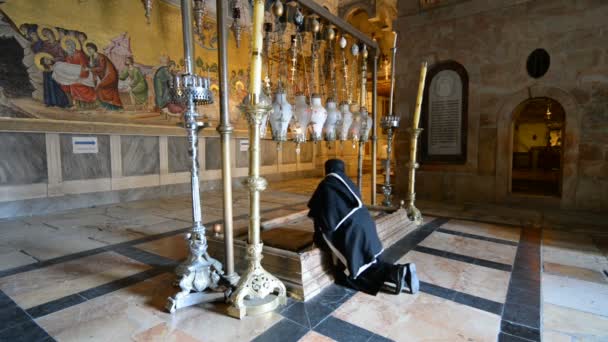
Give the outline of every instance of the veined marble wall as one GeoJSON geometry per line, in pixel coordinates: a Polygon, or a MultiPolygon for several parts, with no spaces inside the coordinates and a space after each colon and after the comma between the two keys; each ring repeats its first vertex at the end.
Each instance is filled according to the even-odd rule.
{"type": "MultiPolygon", "coordinates": [[[[190,164],[187,139],[181,136],[90,134],[8,132],[0,132],[0,218],[34,215],[146,198],[151,199],[190,192],[190,164]],[[74,153],[73,137],[93,137],[97,139],[97,153],[74,153]]],[[[283,178],[302,176],[297,171],[312,174],[315,170],[312,143],[303,144],[305,151],[311,151],[311,157],[290,159],[284,162],[273,141],[263,141],[261,173],[271,178],[283,178]]],[[[219,138],[201,136],[199,140],[199,158],[201,190],[217,188],[221,185],[221,147],[219,138]]],[[[232,153],[233,178],[244,178],[248,173],[248,151],[240,151],[240,141],[248,141],[237,135],[232,141],[236,153],[232,153]]]]}
{"type": "MultiPolygon", "coordinates": [[[[540,201],[564,208],[600,211],[608,211],[608,48],[608,2],[595,0],[567,1],[473,0],[424,11],[411,8],[410,2],[399,1],[399,16],[395,23],[395,28],[400,37],[417,37],[413,39],[400,39],[396,75],[398,94],[395,111],[402,114],[402,122],[410,122],[415,103],[421,61],[426,61],[431,65],[439,61],[454,60],[466,67],[469,77],[469,93],[467,159],[465,165],[438,165],[422,164],[416,174],[416,197],[441,201],[539,204],[540,201]],[[562,194],[560,198],[540,198],[510,193],[513,122],[513,114],[517,106],[530,97],[548,97],[559,102],[565,109],[565,131],[562,170],[562,194]],[[538,79],[531,78],[526,72],[526,61],[530,53],[537,48],[544,48],[550,54],[551,62],[548,73],[538,79]]],[[[396,137],[396,193],[403,199],[407,187],[408,137],[405,133],[396,137]]]]}

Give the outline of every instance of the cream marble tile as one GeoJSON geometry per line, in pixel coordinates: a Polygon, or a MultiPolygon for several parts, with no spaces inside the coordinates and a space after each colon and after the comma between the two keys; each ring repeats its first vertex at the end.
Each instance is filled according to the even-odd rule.
{"type": "Polygon", "coordinates": [[[408,263],[415,263],[419,280],[447,288],[455,288],[460,276],[468,266],[466,263],[424,253],[413,251],[411,251],[401,258],[397,263],[403,264],[408,263]]]}
{"type": "Polygon", "coordinates": [[[129,341],[157,325],[170,322],[171,316],[163,310],[167,297],[175,291],[171,284],[174,275],[167,273],[131,286],[68,308],[37,319],[36,322],[54,338],[59,341],[129,341]]]}
{"type": "Polygon", "coordinates": [[[488,237],[518,242],[520,238],[521,230],[522,229],[514,227],[480,222],[453,219],[442,225],[442,228],[488,237]]]}
{"type": "Polygon", "coordinates": [[[404,309],[409,308],[418,296],[403,294],[397,296],[380,292],[376,297],[359,292],[351,298],[334,312],[334,316],[345,321],[368,330],[385,337],[390,333],[391,329],[397,326],[404,309]]]}
{"type": "Polygon", "coordinates": [[[438,232],[434,232],[428,237],[422,241],[421,246],[427,247],[482,259],[511,265],[513,264],[517,249],[517,247],[486,241],[469,238],[438,232]]]}
{"type": "Polygon", "coordinates": [[[30,264],[38,262],[37,260],[31,257],[16,249],[4,246],[0,246],[0,271],[9,269],[30,264]]]}
{"type": "Polygon", "coordinates": [[[25,309],[104,284],[149,269],[149,266],[112,252],[107,252],[27,272],[14,275],[0,279],[0,288],[18,304],[25,309]]]}
{"type": "Polygon", "coordinates": [[[433,296],[420,293],[412,304],[407,306],[400,306],[401,314],[398,321],[389,328],[385,336],[396,341],[496,341],[500,326],[500,316],[492,314],[433,296]]]}
{"type": "Polygon", "coordinates": [[[228,306],[223,303],[210,303],[183,309],[172,317],[165,318],[168,324],[188,334],[189,335],[207,342],[242,341],[250,341],[281,320],[283,318],[278,313],[272,312],[258,316],[253,316],[240,320],[231,317],[226,314],[228,306]]]}
{"type": "Polygon", "coordinates": [[[192,223],[180,220],[171,219],[167,221],[155,224],[132,227],[128,228],[129,232],[137,233],[146,236],[159,234],[173,231],[181,229],[186,228],[192,227],[192,223]]]}
{"type": "Polygon", "coordinates": [[[545,262],[543,265],[543,272],[547,274],[571,278],[608,285],[608,282],[606,278],[602,273],[597,271],[584,268],[553,263],[549,262],[545,262]]]}
{"type": "Polygon", "coordinates": [[[336,341],[328,337],[311,330],[297,342],[331,342],[336,341]]]}
{"type": "Polygon", "coordinates": [[[578,234],[552,230],[543,230],[542,243],[542,252],[543,262],[547,262],[589,269],[601,272],[608,268],[608,259],[596,246],[588,235],[577,233],[578,234]]]}
{"type": "Polygon", "coordinates": [[[557,332],[552,331],[548,331],[545,329],[546,330],[542,332],[542,340],[544,341],[557,342],[570,342],[572,341],[572,337],[568,335],[557,332]]]}
{"type": "Polygon", "coordinates": [[[551,275],[544,273],[542,276],[542,297],[545,302],[599,315],[608,317],[608,284],[600,284],[569,278],[551,275]]]}
{"type": "Polygon", "coordinates": [[[133,339],[134,342],[202,342],[203,340],[196,339],[180,330],[172,327],[165,323],[162,323],[157,325],[134,336],[133,339]]]}
{"type": "Polygon", "coordinates": [[[186,242],[184,234],[177,234],[179,235],[172,236],[157,240],[148,242],[134,246],[136,247],[149,252],[168,258],[175,260],[182,260],[187,257],[189,252],[187,243],[186,242]]]}
{"type": "Polygon", "coordinates": [[[407,254],[398,261],[398,263],[415,263],[420,280],[429,283],[472,295],[495,301],[501,303],[505,302],[510,276],[509,272],[497,270],[423,253],[412,251],[407,254]]]}
{"type": "Polygon", "coordinates": [[[10,242],[26,253],[40,260],[46,260],[70,254],[105,246],[106,244],[89,239],[85,237],[72,234],[61,231],[46,232],[46,229],[42,229],[40,232],[15,241],[10,242]]]}
{"type": "Polygon", "coordinates": [[[598,340],[608,340],[608,317],[597,315],[560,306],[545,302],[543,305],[543,312],[542,316],[544,329],[570,335],[579,335],[596,336],[598,340]]]}
{"type": "Polygon", "coordinates": [[[510,277],[510,272],[502,271],[469,264],[459,276],[458,282],[455,285],[454,290],[502,303],[506,302],[506,298],[510,277]]]}
{"type": "Polygon", "coordinates": [[[139,216],[150,215],[163,216],[169,212],[168,210],[160,208],[156,206],[148,206],[136,208],[129,207],[127,206],[117,205],[107,208],[104,213],[104,214],[108,216],[120,219],[128,219],[139,216]]]}
{"type": "MultiPolygon", "coordinates": [[[[173,286],[174,274],[166,273],[129,287],[46,316],[35,321],[56,339],[62,341],[128,341],[134,338],[145,336],[146,332],[162,323],[171,331],[177,331],[195,339],[208,342],[223,341],[251,340],[279,321],[283,318],[275,312],[242,320],[235,319],[226,315],[227,305],[222,303],[206,304],[182,309],[173,314],[167,313],[164,308],[167,298],[177,291],[173,286]]],[[[152,333],[163,329],[157,328],[152,333]]]]}

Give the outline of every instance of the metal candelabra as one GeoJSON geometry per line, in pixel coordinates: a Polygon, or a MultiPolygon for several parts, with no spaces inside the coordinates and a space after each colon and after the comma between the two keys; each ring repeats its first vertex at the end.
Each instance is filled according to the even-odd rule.
{"type": "Polygon", "coordinates": [[[387,115],[382,118],[381,123],[382,127],[387,134],[387,156],[385,172],[385,179],[384,184],[382,188],[384,197],[382,204],[388,207],[392,206],[392,188],[390,176],[391,170],[391,164],[392,144],[394,136],[395,130],[399,128],[400,122],[400,117],[393,115],[387,115]]]}
{"type": "Polygon", "coordinates": [[[198,121],[200,117],[196,109],[196,104],[209,104],[213,102],[213,96],[209,86],[209,79],[193,74],[193,55],[192,4],[190,0],[182,0],[182,17],[184,33],[185,74],[174,76],[171,83],[171,94],[174,102],[184,105],[186,109],[184,113],[184,125],[187,131],[191,160],[191,179],[193,226],[191,231],[186,236],[189,247],[189,256],[176,270],[180,291],[168,299],[166,307],[172,314],[177,309],[209,301],[224,299],[225,295],[222,288],[219,284],[223,269],[222,264],[207,253],[207,241],[205,235],[206,228],[202,223],[199,182],[198,147],[198,132],[209,124],[198,121]],[[209,289],[213,291],[205,291],[209,289]]]}

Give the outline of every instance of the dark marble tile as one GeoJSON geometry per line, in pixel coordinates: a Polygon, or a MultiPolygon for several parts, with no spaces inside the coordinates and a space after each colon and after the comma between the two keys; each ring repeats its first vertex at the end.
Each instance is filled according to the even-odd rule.
{"type": "Polygon", "coordinates": [[[81,303],[86,301],[86,299],[78,294],[74,294],[72,295],[66,296],[31,308],[26,311],[32,318],[38,318],[50,314],[81,303]]]}
{"type": "Polygon", "coordinates": [[[205,170],[219,170],[221,167],[221,143],[219,138],[205,138],[205,170]]]}
{"type": "Polygon", "coordinates": [[[540,307],[540,291],[536,289],[536,291],[523,288],[509,287],[506,299],[506,303],[509,303],[525,305],[530,305],[536,307],[540,307]]]}
{"type": "Polygon", "coordinates": [[[540,280],[531,280],[521,277],[516,277],[512,276],[510,281],[509,286],[521,289],[525,289],[532,292],[540,292],[540,280]]]}
{"type": "Polygon", "coordinates": [[[1,310],[7,307],[15,305],[14,301],[2,291],[0,289],[0,310],[1,310]]]}
{"type": "Polygon", "coordinates": [[[512,272],[512,265],[481,259],[476,258],[475,263],[477,265],[485,267],[491,268],[508,272],[512,272]]]}
{"type": "Polygon", "coordinates": [[[414,248],[440,226],[449,221],[449,219],[437,218],[421,226],[395,243],[382,254],[386,262],[394,263],[414,248]]]}
{"type": "Polygon", "coordinates": [[[506,321],[501,321],[501,332],[518,337],[524,338],[528,340],[535,341],[540,341],[541,337],[540,330],[516,324],[506,321]]]}
{"type": "Polygon", "coordinates": [[[458,292],[453,290],[429,283],[420,281],[420,291],[429,294],[442,298],[450,300],[453,300],[458,293],[458,292]]]}
{"type": "Polygon", "coordinates": [[[18,325],[31,320],[31,318],[27,315],[25,311],[19,307],[14,303],[11,305],[7,305],[0,310],[0,320],[1,324],[0,329],[18,325]]]}
{"type": "Polygon", "coordinates": [[[521,338],[511,335],[503,333],[500,333],[498,336],[498,342],[530,342],[530,340],[525,339],[521,338]]]}
{"type": "Polygon", "coordinates": [[[314,302],[326,306],[335,310],[351,298],[357,291],[335,284],[331,284],[328,288],[324,289],[321,293],[314,297],[310,302],[314,302]]]}
{"type": "Polygon", "coordinates": [[[540,308],[535,306],[518,304],[510,303],[506,303],[504,309],[504,311],[502,319],[508,321],[518,324],[538,329],[540,326],[540,308]]]}
{"type": "Polygon", "coordinates": [[[485,311],[491,313],[498,315],[501,315],[503,310],[503,304],[490,300],[483,298],[460,292],[452,299],[456,302],[485,311]]]}
{"type": "Polygon", "coordinates": [[[335,310],[332,308],[313,301],[308,302],[297,302],[285,310],[281,311],[281,315],[301,325],[309,328],[313,328],[330,315],[335,310]]]}
{"type": "Polygon", "coordinates": [[[48,179],[45,135],[36,133],[24,133],[0,132],[0,185],[14,185],[38,183],[44,183],[48,179]]]}
{"type": "Polygon", "coordinates": [[[130,258],[154,267],[167,266],[176,265],[175,260],[169,259],[156,254],[152,253],[130,246],[125,246],[114,249],[114,251],[130,258]]]}
{"type": "Polygon", "coordinates": [[[191,164],[189,152],[189,145],[188,141],[186,137],[175,137],[171,136],[167,138],[168,142],[168,169],[170,173],[183,172],[190,171],[191,164]]]}
{"type": "Polygon", "coordinates": [[[142,175],[159,174],[160,170],[159,141],[158,137],[154,136],[121,136],[121,146],[122,160],[123,176],[135,176],[142,175]]]}
{"type": "Polygon", "coordinates": [[[278,341],[285,342],[296,342],[300,340],[303,336],[307,334],[310,329],[300,325],[288,319],[283,319],[268,329],[263,333],[251,341],[254,342],[274,342],[278,341]]]}
{"type": "Polygon", "coordinates": [[[118,290],[132,285],[145,280],[166,272],[172,270],[170,267],[164,268],[159,267],[135,274],[125,278],[120,279],[83,291],[78,294],[89,300],[118,290]]]}
{"type": "Polygon", "coordinates": [[[0,331],[0,341],[6,341],[17,342],[22,341],[26,342],[47,341],[54,341],[46,331],[45,331],[33,321],[29,319],[29,321],[22,324],[11,327],[0,331]]]}
{"type": "Polygon", "coordinates": [[[370,342],[390,342],[395,341],[388,338],[375,334],[367,341],[370,342]]]}
{"type": "Polygon", "coordinates": [[[367,330],[334,317],[330,316],[318,325],[314,329],[314,331],[324,335],[338,342],[364,342],[369,340],[374,334],[367,330]]]}
{"type": "Polygon", "coordinates": [[[103,178],[109,178],[111,174],[110,139],[108,135],[81,135],[63,134],[60,137],[61,155],[62,177],[64,181],[103,178]],[[73,137],[97,137],[98,153],[73,153],[73,137]]]}
{"type": "Polygon", "coordinates": [[[451,230],[447,229],[439,228],[437,231],[448,234],[460,236],[470,238],[497,243],[502,244],[514,246],[516,246],[519,244],[517,242],[506,240],[488,237],[472,234],[456,231],[451,230]]]}

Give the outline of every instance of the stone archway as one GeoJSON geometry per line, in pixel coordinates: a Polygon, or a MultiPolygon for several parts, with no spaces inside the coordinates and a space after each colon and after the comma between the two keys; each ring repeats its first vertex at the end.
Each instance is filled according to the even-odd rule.
{"type": "Polygon", "coordinates": [[[535,85],[510,95],[503,103],[498,112],[497,123],[496,176],[495,182],[496,196],[496,202],[504,202],[510,194],[509,187],[511,177],[513,145],[513,131],[514,113],[519,104],[530,98],[539,97],[545,97],[550,98],[560,103],[564,109],[565,113],[564,143],[562,173],[562,192],[560,204],[562,208],[574,208],[576,195],[581,116],[579,107],[573,96],[561,89],[542,85],[535,85]]]}

